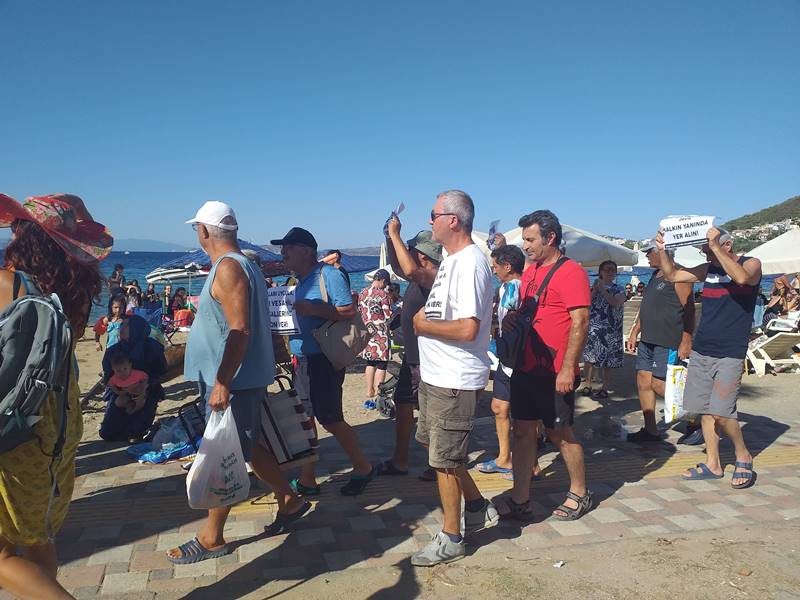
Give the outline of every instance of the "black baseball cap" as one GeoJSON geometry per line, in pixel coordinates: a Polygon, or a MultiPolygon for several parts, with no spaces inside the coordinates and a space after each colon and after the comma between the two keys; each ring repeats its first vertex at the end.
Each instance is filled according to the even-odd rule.
{"type": "Polygon", "coordinates": [[[275,239],[270,242],[273,245],[300,245],[309,247],[317,251],[317,243],[313,235],[308,231],[302,228],[296,227],[292,227],[282,239],[275,239]]]}

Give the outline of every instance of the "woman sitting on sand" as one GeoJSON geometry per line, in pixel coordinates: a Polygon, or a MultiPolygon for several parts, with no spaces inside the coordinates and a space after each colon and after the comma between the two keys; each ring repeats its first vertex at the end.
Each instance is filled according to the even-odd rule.
{"type": "MultiPolygon", "coordinates": [[[[132,441],[141,439],[152,425],[155,415],[158,402],[165,397],[160,381],[161,376],[167,372],[167,366],[163,346],[150,336],[150,325],[142,318],[135,315],[125,320],[120,333],[120,342],[112,349],[114,353],[124,353],[130,360],[133,369],[145,372],[149,378],[145,403],[132,413],[127,412],[127,406],[119,406],[116,401],[118,397],[110,387],[106,389],[105,398],[107,402],[106,411],[99,432],[101,438],[107,441],[132,441]]],[[[114,374],[111,359],[111,352],[107,350],[103,360],[104,381],[108,382],[114,374]]]]}
{"type": "MultiPolygon", "coordinates": [[[[50,393],[39,411],[40,419],[32,429],[36,437],[0,454],[0,588],[14,597],[64,599],[72,598],[57,581],[57,553],[53,541],[66,516],[74,485],[76,453],[83,429],[76,369],[70,369],[68,386],[65,434],[60,459],[52,457],[62,424],[63,394],[50,393]],[[54,482],[59,494],[51,493],[54,482]]],[[[0,227],[11,227],[13,236],[5,250],[5,266],[0,271],[0,308],[4,308],[19,296],[57,293],[73,332],[73,342],[84,334],[92,303],[98,301],[103,283],[98,264],[111,250],[113,240],[106,228],[93,221],[79,197],[61,194],[27,199],[23,205],[0,193],[0,227]]],[[[75,360],[71,351],[68,360],[75,360]]]]}

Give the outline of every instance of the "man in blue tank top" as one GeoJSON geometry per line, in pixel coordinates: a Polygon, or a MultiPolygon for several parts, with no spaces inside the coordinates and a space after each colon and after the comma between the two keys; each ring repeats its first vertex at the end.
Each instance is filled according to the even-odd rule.
{"type": "Polygon", "coordinates": [[[738,420],[736,405],[761,277],[761,264],[758,259],[745,256],[738,257],[733,251],[731,235],[726,231],[711,227],[702,249],[710,262],[689,269],[677,268],[665,248],[661,231],[656,235],[656,245],[662,257],[661,268],[669,281],[690,283],[703,282],[702,313],[690,356],[684,396],[684,407],[688,412],[702,415],[701,422],[706,448],[706,460],[683,474],[687,480],[721,479],[725,472],[720,460],[718,431],[728,437],[734,445],[736,458],[731,484],[734,489],[743,489],[754,485],[756,477],[752,457],[745,444],[738,420]]]}
{"type": "MultiPolygon", "coordinates": [[[[266,528],[269,533],[279,533],[310,509],[310,504],[295,494],[281,473],[276,460],[258,441],[261,429],[261,406],[266,387],[274,381],[275,365],[269,326],[266,284],[263,276],[240,250],[237,238],[238,225],[233,209],[221,202],[211,201],[204,204],[191,222],[197,234],[200,245],[209,256],[213,265],[201,293],[198,311],[189,337],[184,364],[184,376],[189,381],[197,381],[206,403],[206,413],[230,409],[235,420],[244,459],[250,462],[257,476],[268,483],[274,491],[279,507],[274,523],[266,528]]],[[[167,553],[168,560],[176,564],[188,564],[229,554],[233,549],[225,542],[223,533],[230,506],[208,510],[208,518],[195,538],[167,553]]]]}

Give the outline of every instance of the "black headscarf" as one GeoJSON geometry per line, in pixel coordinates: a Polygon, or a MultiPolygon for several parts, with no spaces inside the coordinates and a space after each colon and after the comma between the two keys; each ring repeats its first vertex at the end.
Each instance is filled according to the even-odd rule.
{"type": "MultiPolygon", "coordinates": [[[[114,352],[124,352],[131,361],[133,368],[147,373],[151,380],[156,380],[168,370],[163,347],[158,341],[150,337],[150,325],[141,317],[136,314],[127,318],[123,325],[128,331],[128,339],[122,339],[112,347],[114,352]]],[[[104,377],[107,382],[113,373],[109,358],[109,349],[104,353],[103,364],[104,377]]]]}

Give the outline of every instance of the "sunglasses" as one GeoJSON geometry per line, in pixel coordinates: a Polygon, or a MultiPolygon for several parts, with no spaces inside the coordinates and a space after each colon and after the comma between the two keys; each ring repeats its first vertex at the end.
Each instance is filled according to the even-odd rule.
{"type": "Polygon", "coordinates": [[[455,213],[436,213],[432,210],[430,214],[430,219],[431,221],[435,221],[438,217],[447,215],[451,216],[455,216],[455,213]]]}

